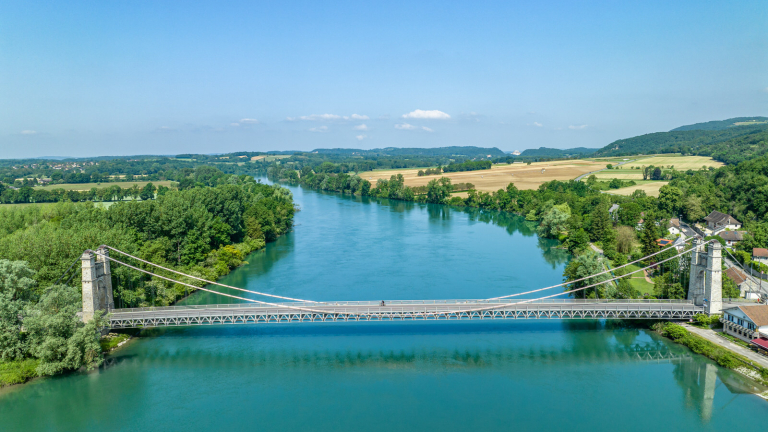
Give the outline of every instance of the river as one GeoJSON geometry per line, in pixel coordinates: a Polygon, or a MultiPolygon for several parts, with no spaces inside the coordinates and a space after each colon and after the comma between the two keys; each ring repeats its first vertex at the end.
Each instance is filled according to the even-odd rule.
{"type": "MultiPolygon", "coordinates": [[[[113,355],[99,371],[38,380],[0,392],[0,431],[164,430],[389,431],[460,430],[671,430],[762,429],[768,416],[768,403],[750,393],[753,385],[738,375],[649,332],[608,321],[471,321],[459,322],[299,324],[226,326],[153,330],[113,355]]],[[[302,209],[296,216],[294,231],[248,257],[248,263],[225,277],[223,283],[289,296],[321,300],[453,299],[494,297],[559,283],[568,257],[553,241],[539,239],[523,219],[509,214],[343,196],[292,187],[295,199],[302,209]]],[[[202,291],[190,297],[189,303],[227,302],[202,291]]]]}

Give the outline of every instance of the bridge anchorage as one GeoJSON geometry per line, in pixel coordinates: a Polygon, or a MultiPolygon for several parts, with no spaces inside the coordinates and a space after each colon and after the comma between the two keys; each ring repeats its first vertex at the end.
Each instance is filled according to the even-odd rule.
{"type": "MultiPolygon", "coordinates": [[[[185,274],[175,270],[163,267],[108,246],[102,246],[96,251],[87,250],[82,256],[83,317],[85,321],[92,320],[95,310],[107,311],[110,328],[128,328],[263,323],[387,321],[522,319],[688,319],[699,313],[716,314],[722,311],[721,276],[722,247],[717,241],[703,242],[695,239],[692,247],[644,268],[623,275],[568,291],[562,291],[564,285],[611,273],[614,269],[556,285],[490,299],[454,300],[329,301],[323,302],[298,299],[231,286],[185,274]],[[226,304],[115,309],[111,282],[110,261],[152,276],[195,289],[206,291],[241,301],[235,304],[226,304]],[[690,280],[687,300],[589,299],[570,299],[556,298],[612,282],[687,254],[691,255],[690,280]],[[110,256],[110,251],[165,271],[207,283],[206,287],[199,287],[131,265],[110,256]],[[216,286],[251,294],[250,298],[217,291],[216,286]],[[556,293],[534,298],[520,297],[554,289],[556,293]],[[252,297],[267,297],[289,301],[272,302],[260,300],[252,297]]],[[[671,247],[618,267],[625,267],[670,250],[678,251],[671,247]]]]}

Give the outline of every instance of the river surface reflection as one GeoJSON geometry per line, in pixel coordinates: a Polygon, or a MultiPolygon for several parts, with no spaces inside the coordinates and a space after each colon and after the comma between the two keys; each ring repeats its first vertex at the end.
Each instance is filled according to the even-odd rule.
{"type": "MultiPolygon", "coordinates": [[[[352,430],[711,430],[727,428],[761,428],[768,417],[768,404],[754,395],[751,382],[653,334],[615,322],[585,321],[470,321],[464,322],[294,324],[206,327],[153,330],[112,357],[99,371],[38,381],[0,393],[0,429],[5,430],[352,430]]],[[[568,257],[553,241],[539,239],[525,220],[503,213],[354,198],[292,188],[303,210],[296,216],[296,230],[248,258],[249,263],[226,277],[224,283],[291,296],[322,300],[358,300],[492,297],[559,283],[568,257]]],[[[204,292],[190,297],[190,303],[225,302],[204,292]]]]}

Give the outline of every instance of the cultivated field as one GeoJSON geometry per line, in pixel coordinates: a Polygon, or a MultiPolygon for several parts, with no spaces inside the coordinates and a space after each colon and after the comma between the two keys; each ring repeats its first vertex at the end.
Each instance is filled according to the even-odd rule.
{"type": "MultiPolygon", "coordinates": [[[[663,155],[659,156],[641,156],[637,159],[620,166],[618,169],[606,170],[596,173],[595,176],[600,180],[609,180],[615,178],[623,180],[643,180],[642,169],[631,169],[635,167],[639,168],[652,165],[666,169],[670,166],[677,170],[684,171],[690,169],[697,170],[704,166],[716,168],[725,165],[720,162],[714,160],[708,157],[698,156],[688,156],[663,155]]],[[[636,157],[630,157],[632,160],[636,157]]]]}
{"type": "Polygon", "coordinates": [[[664,155],[658,155],[636,160],[623,165],[622,168],[641,167],[651,165],[662,167],[672,166],[677,170],[699,169],[703,166],[718,168],[725,165],[723,163],[716,161],[709,157],[701,156],[686,156],[664,155]]]}
{"type": "Polygon", "coordinates": [[[261,155],[259,156],[254,156],[249,159],[252,161],[265,160],[266,162],[270,162],[276,160],[287,158],[291,157],[291,155],[261,155]]]}
{"type": "MultiPolygon", "coordinates": [[[[110,187],[116,185],[124,189],[130,188],[134,185],[138,185],[140,188],[145,186],[150,181],[137,181],[133,182],[117,182],[95,183],[78,183],[66,184],[68,183],[40,186],[35,186],[35,188],[48,189],[59,189],[83,191],[88,191],[93,188],[101,189],[110,187]]],[[[157,187],[162,185],[170,188],[172,181],[152,181],[153,185],[157,187]]]]}
{"type": "Polygon", "coordinates": [[[574,179],[580,175],[606,167],[604,163],[584,160],[569,160],[567,161],[539,162],[529,165],[521,163],[495,165],[489,170],[485,170],[449,173],[427,176],[417,176],[419,169],[392,170],[363,172],[358,175],[363,178],[375,184],[378,179],[389,179],[392,175],[400,173],[405,177],[405,184],[409,186],[425,186],[430,180],[442,177],[449,177],[453,183],[473,183],[477,190],[490,192],[505,188],[510,183],[514,183],[518,189],[536,189],[542,183],[553,180],[565,181],[574,179]]]}
{"type": "Polygon", "coordinates": [[[617,189],[606,191],[608,193],[622,195],[630,195],[636,190],[643,190],[647,195],[651,196],[658,197],[660,188],[669,183],[665,181],[653,181],[651,182],[647,182],[624,188],[617,189]]]}

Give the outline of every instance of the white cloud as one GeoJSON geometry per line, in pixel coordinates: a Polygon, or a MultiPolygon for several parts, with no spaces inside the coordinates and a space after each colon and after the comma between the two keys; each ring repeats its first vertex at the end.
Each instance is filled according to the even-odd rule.
{"type": "Polygon", "coordinates": [[[401,118],[421,119],[450,119],[451,117],[450,115],[444,112],[437,110],[423,110],[418,109],[406,114],[404,114],[401,118]]]}
{"type": "Polygon", "coordinates": [[[254,119],[244,118],[240,120],[239,123],[244,124],[259,124],[260,122],[261,121],[254,119]]]}
{"type": "Polygon", "coordinates": [[[366,115],[352,114],[351,117],[351,119],[358,120],[367,120],[370,118],[366,115]]]}
{"type": "Polygon", "coordinates": [[[234,122],[229,124],[231,125],[229,126],[236,127],[240,126],[240,124],[236,122],[234,122]]]}
{"type": "Polygon", "coordinates": [[[37,134],[37,131],[33,130],[22,130],[20,133],[23,135],[33,135],[37,134]]]}
{"type": "Polygon", "coordinates": [[[362,134],[361,135],[357,135],[355,138],[360,141],[361,141],[367,137],[366,135],[362,134]]]}
{"type": "MultiPolygon", "coordinates": [[[[329,114],[314,114],[307,116],[301,116],[297,118],[300,120],[311,121],[326,120],[324,121],[333,120],[339,120],[343,117],[338,115],[333,114],[329,114]]],[[[288,117],[288,120],[296,120],[296,118],[288,117]]]]}
{"type": "Polygon", "coordinates": [[[572,125],[568,126],[568,128],[574,130],[579,130],[584,129],[588,126],[585,124],[583,125],[572,125]]]}
{"type": "Polygon", "coordinates": [[[406,130],[412,130],[417,128],[417,127],[407,123],[402,123],[404,124],[396,124],[393,126],[397,129],[406,130]]]}
{"type": "Polygon", "coordinates": [[[325,132],[329,129],[328,128],[327,126],[320,126],[318,127],[314,127],[309,129],[309,131],[314,132],[325,132]]]}
{"type": "Polygon", "coordinates": [[[538,122],[533,122],[532,125],[537,127],[541,127],[544,125],[538,122]]]}
{"type": "Polygon", "coordinates": [[[428,127],[422,127],[423,130],[429,132],[433,132],[433,129],[432,129],[428,127]]]}
{"type": "Polygon", "coordinates": [[[354,127],[353,129],[356,130],[368,130],[368,128],[366,124],[361,124],[359,125],[354,127]]]}

